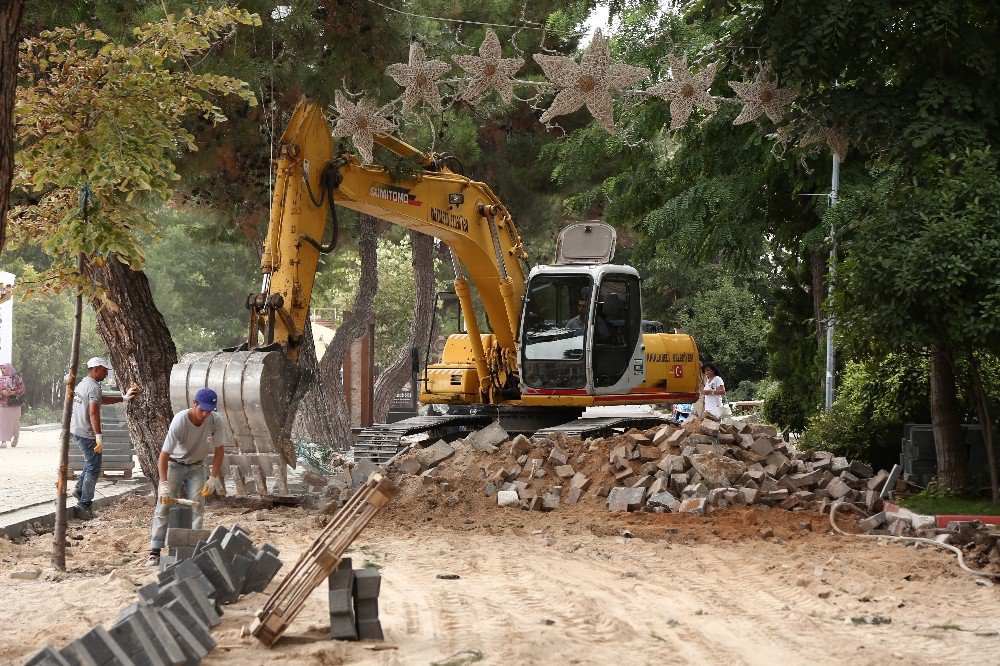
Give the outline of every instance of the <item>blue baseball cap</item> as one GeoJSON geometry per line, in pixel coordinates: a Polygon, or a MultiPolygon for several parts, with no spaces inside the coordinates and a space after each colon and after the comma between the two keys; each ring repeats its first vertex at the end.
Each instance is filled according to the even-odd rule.
{"type": "Polygon", "coordinates": [[[198,404],[200,408],[206,411],[216,411],[218,398],[216,393],[214,390],[207,388],[201,388],[195,395],[194,399],[198,404]]]}

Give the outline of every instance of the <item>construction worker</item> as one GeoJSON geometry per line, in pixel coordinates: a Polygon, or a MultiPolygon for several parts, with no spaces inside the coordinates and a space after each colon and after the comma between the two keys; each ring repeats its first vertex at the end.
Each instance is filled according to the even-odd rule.
{"type": "Polygon", "coordinates": [[[191,408],[178,412],[172,420],[158,459],[159,484],[152,528],[150,552],[145,566],[158,566],[167,528],[169,507],[174,503],[179,486],[183,483],[187,499],[194,501],[192,529],[203,529],[205,499],[214,493],[224,493],[224,486],[219,478],[224,454],[224,447],[230,440],[224,419],[216,413],[218,397],[214,390],[202,387],[195,395],[191,408]],[[210,475],[206,481],[204,461],[214,448],[210,475]]]}
{"type": "Polygon", "coordinates": [[[99,357],[92,357],[87,361],[88,375],[75,387],[70,428],[71,440],[79,447],[83,454],[85,463],[72,494],[77,500],[75,511],[76,516],[85,520],[93,518],[92,504],[97,480],[101,473],[103,442],[100,407],[104,404],[114,404],[131,400],[138,392],[138,387],[132,387],[121,397],[103,396],[101,383],[108,375],[109,362],[99,357]]]}

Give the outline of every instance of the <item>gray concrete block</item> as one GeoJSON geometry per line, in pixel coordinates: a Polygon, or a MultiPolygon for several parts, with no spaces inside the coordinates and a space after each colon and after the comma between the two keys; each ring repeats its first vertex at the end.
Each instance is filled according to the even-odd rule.
{"type": "Polygon", "coordinates": [[[154,635],[150,634],[147,627],[138,614],[134,614],[113,626],[108,632],[111,637],[126,653],[136,666],[176,666],[163,656],[159,643],[154,635]]]}
{"type": "Polygon", "coordinates": [[[248,574],[255,565],[255,560],[249,558],[242,555],[236,555],[229,563],[229,574],[235,590],[227,597],[223,601],[223,603],[234,603],[244,593],[244,589],[248,574]]]}
{"type": "Polygon", "coordinates": [[[193,507],[175,504],[169,507],[168,518],[168,532],[170,528],[178,528],[191,529],[193,518],[193,507]]]}
{"type": "Polygon", "coordinates": [[[205,541],[206,544],[214,544],[212,543],[220,544],[229,532],[229,528],[219,525],[210,532],[209,535],[205,541]]]}
{"type": "Polygon", "coordinates": [[[154,582],[141,587],[138,591],[140,601],[148,603],[152,601],[156,597],[159,592],[159,584],[154,582]]]}
{"type": "Polygon", "coordinates": [[[641,507],[645,496],[645,489],[641,487],[633,488],[626,488],[618,487],[611,490],[608,496],[608,507],[610,511],[620,512],[636,510],[641,507]]]}
{"type": "Polygon", "coordinates": [[[330,638],[341,640],[357,640],[357,633],[355,625],[354,602],[354,595],[355,576],[352,566],[352,558],[343,558],[336,569],[328,578],[328,592],[330,623],[330,638]]]}
{"type": "Polygon", "coordinates": [[[379,619],[378,598],[362,599],[356,597],[354,601],[354,609],[355,615],[358,621],[367,621],[379,619]]]}
{"type": "Polygon", "coordinates": [[[71,663],[90,664],[96,664],[100,665],[112,663],[118,666],[134,666],[132,661],[125,652],[114,640],[102,626],[97,625],[78,639],[72,642],[60,650],[60,655],[71,663]]]}
{"type": "Polygon", "coordinates": [[[224,558],[228,561],[237,555],[244,555],[249,551],[254,550],[252,540],[245,531],[237,525],[221,542],[221,547],[224,558]]]}
{"type": "Polygon", "coordinates": [[[379,594],[381,581],[381,574],[377,569],[371,568],[354,569],[354,596],[359,599],[377,599],[379,594]]]}
{"type": "Polygon", "coordinates": [[[362,640],[376,640],[383,641],[384,637],[381,625],[379,620],[362,620],[357,622],[358,639],[362,640]]]}
{"type": "Polygon", "coordinates": [[[63,656],[50,645],[47,645],[25,662],[25,666],[70,666],[70,662],[66,660],[63,656]]]}
{"type": "Polygon", "coordinates": [[[358,640],[356,624],[353,612],[349,614],[330,614],[330,629],[328,637],[335,640],[358,640]]]}
{"type": "Polygon", "coordinates": [[[193,578],[184,578],[177,580],[161,589],[161,594],[165,592],[172,592],[178,595],[183,595],[190,603],[209,627],[217,626],[221,620],[220,614],[217,610],[214,601],[204,593],[204,588],[193,578]]]}
{"type": "Polygon", "coordinates": [[[229,597],[235,590],[233,583],[229,575],[228,567],[222,558],[218,545],[214,545],[188,561],[195,563],[215,589],[219,601],[229,597]]]}
{"type": "Polygon", "coordinates": [[[191,618],[171,608],[160,609],[159,613],[170,634],[174,639],[184,654],[184,664],[198,664],[216,645],[215,641],[207,630],[202,631],[202,626],[191,618]]]}
{"type": "Polygon", "coordinates": [[[268,543],[266,543],[261,545],[258,549],[258,551],[263,551],[268,552],[277,557],[280,555],[280,550],[274,546],[268,543]]]}
{"type": "Polygon", "coordinates": [[[262,549],[258,551],[252,567],[247,574],[243,586],[243,594],[247,594],[251,592],[263,592],[282,566],[283,562],[275,555],[271,552],[262,549]]]}
{"type": "Polygon", "coordinates": [[[167,663],[177,666],[188,663],[188,658],[158,609],[146,606],[141,606],[135,615],[145,629],[148,635],[155,636],[159,646],[159,652],[161,656],[167,663]]]}

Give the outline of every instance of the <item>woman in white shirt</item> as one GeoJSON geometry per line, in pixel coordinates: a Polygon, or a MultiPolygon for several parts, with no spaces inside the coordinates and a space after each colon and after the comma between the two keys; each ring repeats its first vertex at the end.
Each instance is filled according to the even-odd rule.
{"type": "Polygon", "coordinates": [[[718,375],[718,371],[715,365],[711,363],[706,363],[702,365],[702,371],[705,378],[705,383],[701,392],[704,397],[704,412],[711,413],[717,418],[722,418],[723,402],[722,396],[726,395],[726,390],[723,380],[718,375]]]}

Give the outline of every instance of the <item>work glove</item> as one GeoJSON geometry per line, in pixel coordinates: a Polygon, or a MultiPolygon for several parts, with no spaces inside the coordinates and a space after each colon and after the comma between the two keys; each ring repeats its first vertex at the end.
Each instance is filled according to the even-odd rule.
{"type": "Polygon", "coordinates": [[[212,475],[207,480],[201,492],[202,496],[207,497],[215,493],[222,495],[226,494],[224,485],[217,476],[212,475]]]}
{"type": "Polygon", "coordinates": [[[160,504],[164,506],[169,506],[175,502],[171,495],[170,490],[166,482],[161,482],[158,486],[158,499],[160,504]]]}
{"type": "Polygon", "coordinates": [[[139,387],[133,386],[127,390],[123,396],[123,401],[127,402],[134,398],[139,392],[139,387]]]}
{"type": "Polygon", "coordinates": [[[101,433],[98,433],[95,435],[96,443],[94,447],[94,453],[98,454],[102,453],[103,447],[103,437],[101,433]]]}

